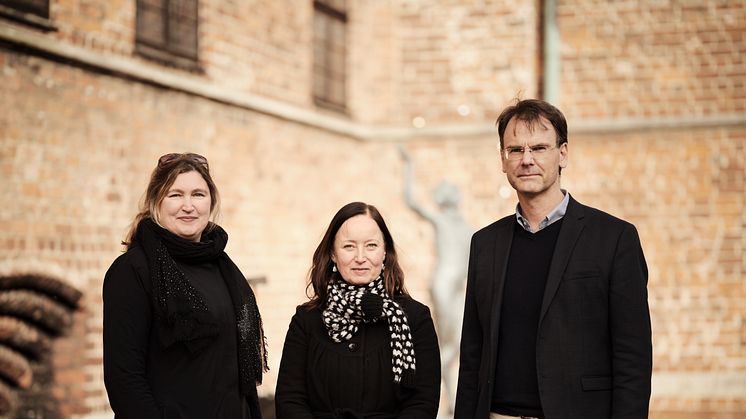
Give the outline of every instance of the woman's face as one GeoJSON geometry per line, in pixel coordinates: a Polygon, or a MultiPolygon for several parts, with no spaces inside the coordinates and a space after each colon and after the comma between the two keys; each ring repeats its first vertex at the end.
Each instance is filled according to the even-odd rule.
{"type": "Polygon", "coordinates": [[[346,220],[342,225],[335,236],[332,259],[343,279],[348,283],[356,285],[365,285],[373,281],[381,274],[386,252],[383,234],[375,221],[368,215],[357,215],[346,220]]]}
{"type": "Polygon", "coordinates": [[[190,171],[178,175],[175,181],[158,207],[160,224],[169,231],[185,239],[198,242],[209,221],[211,202],[211,198],[207,183],[197,171],[190,171]]]}

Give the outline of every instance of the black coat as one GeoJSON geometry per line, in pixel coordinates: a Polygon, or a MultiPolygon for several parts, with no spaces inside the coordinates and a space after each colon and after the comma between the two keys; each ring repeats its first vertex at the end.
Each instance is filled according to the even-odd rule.
{"type": "MultiPolygon", "coordinates": [[[[541,307],[536,344],[536,365],[540,399],[546,419],[647,418],[652,368],[651,326],[647,299],[647,268],[636,229],[631,224],[579,203],[571,197],[559,234],[546,283],[541,307]]],[[[461,347],[455,419],[487,419],[489,415],[497,353],[499,325],[506,269],[516,221],[512,214],[473,234],[471,246],[461,347]]]]}
{"type": "Polygon", "coordinates": [[[201,292],[210,311],[218,322],[219,334],[209,346],[195,356],[179,343],[165,350],[160,342],[154,322],[159,321],[153,310],[151,294],[152,288],[145,254],[140,247],[134,247],[114,261],[105,276],[103,288],[104,314],[104,379],[111,406],[117,419],[176,419],[261,418],[256,391],[245,399],[239,392],[236,321],[230,296],[216,264],[178,265],[193,286],[201,292]]]}
{"type": "Polygon", "coordinates": [[[371,324],[362,324],[359,331],[348,341],[336,343],[329,338],[321,317],[321,309],[308,310],[300,306],[291,320],[284,346],[275,397],[277,418],[282,419],[384,419],[403,418],[434,419],[437,415],[440,393],[440,365],[437,338],[430,312],[426,306],[410,298],[396,298],[406,313],[411,330],[416,359],[416,386],[412,389],[407,389],[393,382],[390,336],[386,322],[381,321],[371,324]]]}

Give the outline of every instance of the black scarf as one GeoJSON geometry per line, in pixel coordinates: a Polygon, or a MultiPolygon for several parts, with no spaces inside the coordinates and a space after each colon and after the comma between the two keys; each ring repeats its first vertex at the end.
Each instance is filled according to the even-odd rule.
{"type": "Polygon", "coordinates": [[[261,384],[263,372],[267,371],[266,341],[258,308],[254,294],[242,273],[224,251],[228,238],[227,234],[219,225],[212,224],[203,232],[200,243],[186,240],[157,225],[147,217],[139,223],[132,243],[141,245],[146,255],[152,286],[152,297],[156,315],[159,339],[166,348],[178,343],[183,344],[192,355],[196,355],[209,345],[218,332],[213,315],[209,312],[203,296],[188,280],[175,263],[176,260],[192,263],[216,262],[230,295],[237,323],[237,333],[240,383],[242,393],[248,395],[255,393],[257,384],[261,384]]]}
{"type": "Polygon", "coordinates": [[[375,280],[366,285],[354,285],[338,279],[335,274],[329,281],[327,288],[328,295],[326,308],[322,311],[322,319],[329,335],[332,340],[338,343],[349,340],[358,331],[360,323],[373,323],[384,317],[387,322],[390,335],[390,344],[392,351],[392,368],[395,382],[409,388],[414,387],[415,355],[409,324],[405,313],[398,303],[389,298],[385,291],[383,280],[380,276],[375,280]]]}

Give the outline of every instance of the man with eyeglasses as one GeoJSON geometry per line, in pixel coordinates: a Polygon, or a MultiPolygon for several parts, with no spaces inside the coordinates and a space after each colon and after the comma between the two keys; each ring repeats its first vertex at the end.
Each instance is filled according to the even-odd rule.
{"type": "Polygon", "coordinates": [[[542,100],[520,100],[505,109],[497,119],[502,168],[518,197],[516,212],[480,230],[472,237],[464,314],[455,419],[547,418],[558,419],[646,418],[648,414],[652,360],[651,328],[647,296],[647,268],[637,231],[633,225],[596,209],[580,204],[559,186],[561,170],[567,167],[569,154],[566,119],[557,108],[542,100]]]}

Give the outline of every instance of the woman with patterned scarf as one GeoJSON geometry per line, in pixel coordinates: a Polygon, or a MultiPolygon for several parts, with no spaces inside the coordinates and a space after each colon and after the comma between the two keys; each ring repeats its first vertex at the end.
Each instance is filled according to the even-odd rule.
{"type": "Polygon", "coordinates": [[[111,406],[117,418],[200,418],[261,419],[256,387],[267,367],[265,339],[255,297],[244,276],[224,251],[229,236],[214,220],[219,210],[218,191],[210,175],[207,159],[194,153],[173,153],[162,156],[152,174],[143,202],[124,243],[127,251],[116,259],[106,274],[103,287],[104,317],[104,379],[111,406]]]}
{"type": "Polygon", "coordinates": [[[381,215],[374,206],[355,201],[342,207],[333,218],[313,257],[309,287],[312,292],[310,301],[298,307],[291,321],[284,346],[275,397],[277,419],[380,419],[409,418],[433,419],[437,415],[440,392],[440,361],[436,334],[428,307],[410,298],[404,287],[402,270],[399,265],[393,239],[381,215]]]}

